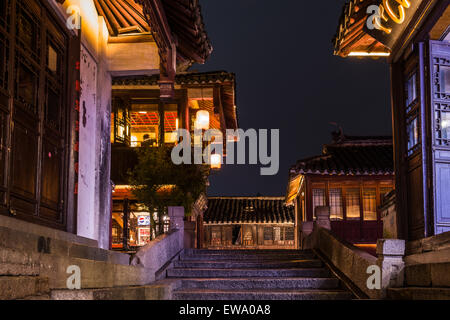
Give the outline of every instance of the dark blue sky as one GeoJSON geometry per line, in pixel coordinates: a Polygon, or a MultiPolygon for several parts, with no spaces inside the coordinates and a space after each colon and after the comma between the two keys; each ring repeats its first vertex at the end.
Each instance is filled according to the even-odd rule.
{"type": "Polygon", "coordinates": [[[260,176],[260,166],[226,166],[219,172],[212,174],[209,195],[250,196],[259,193],[266,196],[285,195],[289,167],[299,159],[320,154],[323,144],[331,142],[331,133],[335,128],[329,122],[337,122],[348,135],[391,135],[390,84],[388,64],[383,60],[369,60],[353,58],[344,59],[333,55],[332,39],[336,31],[344,0],[323,1],[265,0],[201,0],[204,21],[215,51],[205,65],[193,66],[195,70],[204,71],[225,70],[237,74],[237,101],[239,125],[243,129],[280,129],[280,170],[277,176],[260,176]]]}

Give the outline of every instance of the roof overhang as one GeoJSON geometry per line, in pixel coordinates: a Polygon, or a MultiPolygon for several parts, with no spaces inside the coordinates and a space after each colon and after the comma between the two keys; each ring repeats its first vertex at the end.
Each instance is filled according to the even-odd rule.
{"type": "Polygon", "coordinates": [[[353,56],[378,58],[383,57],[389,57],[397,42],[407,30],[414,30],[410,25],[421,8],[429,3],[435,2],[432,0],[350,0],[344,7],[340,20],[337,33],[334,39],[334,54],[343,57],[349,57],[353,56]]]}

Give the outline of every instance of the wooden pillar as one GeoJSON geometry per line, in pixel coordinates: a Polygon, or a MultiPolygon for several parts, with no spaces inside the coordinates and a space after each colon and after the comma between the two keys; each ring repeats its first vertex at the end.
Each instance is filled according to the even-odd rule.
{"type": "Polygon", "coordinates": [[[129,232],[128,225],[129,205],[129,201],[126,197],[123,202],[123,250],[128,250],[128,242],[129,232]]]}

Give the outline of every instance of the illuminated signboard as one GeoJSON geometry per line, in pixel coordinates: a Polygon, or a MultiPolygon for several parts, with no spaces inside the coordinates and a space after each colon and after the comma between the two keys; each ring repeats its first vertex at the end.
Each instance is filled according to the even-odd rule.
{"type": "Polygon", "coordinates": [[[367,7],[367,13],[368,15],[366,23],[363,30],[381,43],[390,49],[392,49],[395,43],[408,26],[423,0],[380,0],[378,5],[374,4],[367,7]]]}
{"type": "Polygon", "coordinates": [[[138,216],[138,226],[149,226],[150,224],[150,218],[147,214],[146,216],[138,216]]]}

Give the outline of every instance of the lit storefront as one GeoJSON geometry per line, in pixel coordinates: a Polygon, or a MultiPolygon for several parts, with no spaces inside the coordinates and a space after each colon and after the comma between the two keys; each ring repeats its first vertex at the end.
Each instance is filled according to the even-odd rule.
{"type": "Polygon", "coordinates": [[[408,1],[395,1],[391,0],[367,1],[352,0],[345,6],[335,39],[335,54],[344,57],[387,57],[390,66],[391,76],[395,169],[396,167],[396,206],[397,210],[395,218],[398,238],[416,240],[450,231],[450,120],[450,10],[448,1],[426,0],[408,1]]]}
{"type": "Polygon", "coordinates": [[[125,251],[132,251],[147,244],[158,235],[169,231],[169,225],[170,221],[166,213],[159,216],[158,212],[149,213],[147,208],[135,200],[129,187],[125,186],[119,186],[115,188],[113,195],[112,222],[111,230],[112,242],[112,248],[125,251]]]}

